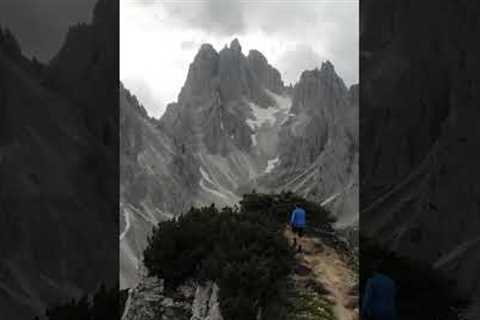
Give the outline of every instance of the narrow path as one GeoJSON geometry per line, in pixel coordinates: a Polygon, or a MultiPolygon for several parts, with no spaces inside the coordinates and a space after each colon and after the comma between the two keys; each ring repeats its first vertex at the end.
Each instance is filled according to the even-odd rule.
{"type": "MultiPolygon", "coordinates": [[[[350,269],[346,263],[334,249],[322,243],[320,239],[305,236],[298,240],[302,247],[302,253],[296,255],[298,264],[312,271],[308,274],[302,276],[307,277],[324,287],[328,291],[327,296],[333,305],[333,310],[335,315],[338,320],[354,320],[359,319],[358,310],[358,293],[354,290],[355,282],[355,278],[354,271],[350,269]]],[[[295,236],[291,230],[287,228],[284,233],[285,237],[292,243],[295,236]]]]}

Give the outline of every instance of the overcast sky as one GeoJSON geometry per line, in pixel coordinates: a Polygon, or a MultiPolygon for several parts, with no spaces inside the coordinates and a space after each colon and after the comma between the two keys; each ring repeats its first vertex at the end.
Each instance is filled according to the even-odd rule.
{"type": "Polygon", "coordinates": [[[47,62],[57,53],[63,42],[69,26],[81,22],[90,22],[94,5],[97,0],[0,0],[0,25],[3,27],[8,27],[16,37],[20,44],[24,53],[29,57],[36,56],[40,61],[47,62]]]}
{"type": "Polygon", "coordinates": [[[234,38],[238,38],[246,55],[249,49],[257,49],[263,53],[272,65],[280,71],[285,83],[296,82],[302,70],[318,67],[326,59],[330,60],[347,85],[358,82],[358,35],[359,15],[358,0],[251,0],[247,1],[235,0],[120,0],[120,76],[126,87],[136,95],[152,116],[158,117],[163,114],[166,104],[177,100],[177,96],[185,80],[189,66],[202,43],[210,43],[219,51],[234,38]]]}

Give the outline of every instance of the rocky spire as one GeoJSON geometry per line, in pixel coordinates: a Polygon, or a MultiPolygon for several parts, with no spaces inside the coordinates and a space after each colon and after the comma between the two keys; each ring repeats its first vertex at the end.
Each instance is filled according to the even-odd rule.
{"type": "Polygon", "coordinates": [[[234,51],[235,52],[241,53],[242,52],[242,48],[238,39],[236,38],[231,42],[230,47],[230,49],[234,51]]]}
{"type": "Polygon", "coordinates": [[[279,72],[269,64],[266,58],[258,50],[251,50],[247,58],[242,52],[242,48],[238,39],[234,39],[230,44],[217,53],[211,44],[202,44],[189,69],[187,78],[179,96],[178,102],[182,104],[198,105],[220,96],[222,102],[227,104],[232,101],[239,101],[245,98],[254,102],[258,105],[266,107],[274,104],[264,89],[280,94],[284,92],[284,86],[279,72]]]}
{"type": "Polygon", "coordinates": [[[330,110],[329,113],[340,108],[337,112],[341,111],[341,107],[345,106],[348,92],[343,80],[338,76],[333,65],[330,61],[323,62],[320,69],[308,70],[302,73],[299,83],[295,86],[294,90],[293,107],[292,111],[298,113],[302,108],[310,111],[317,112],[326,108],[330,110]]]}
{"type": "Polygon", "coordinates": [[[184,86],[181,91],[179,97],[179,102],[185,102],[193,98],[203,98],[208,96],[215,87],[214,80],[216,76],[218,67],[218,54],[211,44],[203,44],[200,48],[193,61],[190,65],[186,80],[184,86]]]}
{"type": "Polygon", "coordinates": [[[267,60],[262,53],[257,50],[250,50],[247,57],[248,63],[250,67],[254,73],[258,81],[266,88],[275,93],[280,94],[284,91],[284,85],[280,75],[279,71],[270,65],[267,60]]]}

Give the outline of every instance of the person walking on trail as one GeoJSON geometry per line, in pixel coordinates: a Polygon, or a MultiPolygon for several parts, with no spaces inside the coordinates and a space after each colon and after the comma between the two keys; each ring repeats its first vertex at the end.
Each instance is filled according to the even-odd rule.
{"type": "MultiPolygon", "coordinates": [[[[303,237],[304,230],[306,223],[306,210],[296,205],[295,206],[295,207],[291,214],[290,220],[290,224],[292,228],[293,232],[301,238],[303,237]]],[[[299,245],[298,250],[300,253],[302,250],[301,245],[299,245]]],[[[298,239],[294,238],[294,246],[296,246],[297,240],[298,239]]]]}
{"type": "Polygon", "coordinates": [[[373,276],[367,280],[367,282],[361,310],[362,320],[395,320],[396,318],[395,298],[396,292],[396,285],[393,279],[382,273],[382,263],[378,263],[375,267],[375,272],[373,276]]]}

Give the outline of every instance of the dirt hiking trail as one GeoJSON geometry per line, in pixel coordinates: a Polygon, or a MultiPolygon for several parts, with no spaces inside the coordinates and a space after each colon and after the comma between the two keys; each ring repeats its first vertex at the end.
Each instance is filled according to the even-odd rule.
{"type": "Polygon", "coordinates": [[[283,233],[292,246],[296,238],[297,244],[301,244],[302,252],[296,254],[297,266],[296,265],[294,280],[300,283],[314,283],[323,289],[325,298],[331,303],[334,317],[338,320],[359,320],[358,303],[358,296],[355,273],[348,265],[344,258],[333,248],[325,244],[320,237],[314,237],[310,235],[305,235],[301,238],[297,236],[287,227],[283,233]]]}

